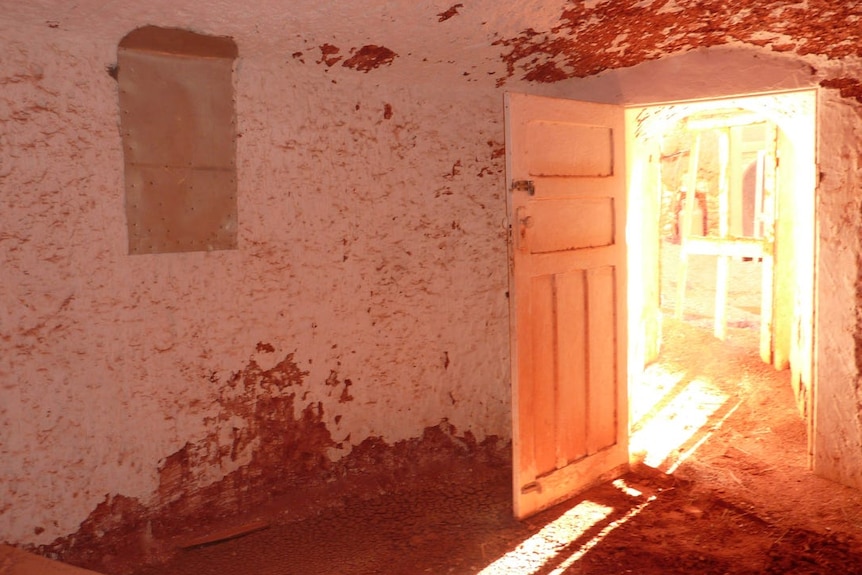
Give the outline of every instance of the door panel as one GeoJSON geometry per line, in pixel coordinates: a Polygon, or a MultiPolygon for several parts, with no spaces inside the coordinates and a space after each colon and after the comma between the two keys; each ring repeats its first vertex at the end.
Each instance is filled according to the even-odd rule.
{"type": "Polygon", "coordinates": [[[627,372],[625,241],[625,132],[624,113],[621,107],[515,94],[506,94],[507,175],[512,187],[508,197],[512,233],[510,271],[513,402],[514,504],[516,517],[527,517],[625,469],[628,461],[626,376],[627,372]]]}
{"type": "Polygon", "coordinates": [[[587,455],[587,404],[585,400],[588,388],[587,379],[587,320],[584,307],[587,291],[585,274],[580,271],[562,273],[556,276],[558,300],[564,303],[562,317],[557,329],[559,348],[570,351],[558,355],[559,373],[559,381],[571,383],[559,387],[560,398],[557,405],[558,420],[561,432],[558,461],[558,467],[562,467],[587,455]]]}
{"type": "Polygon", "coordinates": [[[617,385],[619,379],[625,382],[625,377],[618,377],[616,355],[621,352],[617,347],[615,324],[608,320],[619,313],[616,309],[615,286],[615,271],[611,266],[588,270],[588,298],[585,306],[588,311],[588,335],[589,367],[588,382],[589,394],[583,399],[590,405],[587,419],[588,439],[588,454],[596,453],[600,450],[613,447],[617,441],[618,417],[627,418],[627,413],[619,413],[616,408],[618,402],[617,395],[620,391],[625,391],[625,386],[617,385]]]}
{"type": "Polygon", "coordinates": [[[568,250],[612,245],[614,241],[613,212],[613,198],[566,198],[537,202],[531,207],[529,224],[531,228],[529,249],[532,254],[564,251],[568,250]]]}
{"type": "Polygon", "coordinates": [[[534,403],[533,444],[536,474],[543,475],[555,469],[556,459],[554,450],[542,448],[555,446],[556,414],[555,357],[557,352],[556,327],[556,309],[555,276],[539,276],[530,279],[530,290],[533,296],[533,304],[530,319],[531,330],[528,332],[533,343],[530,348],[532,352],[534,384],[532,391],[535,397],[534,403]]]}
{"type": "Polygon", "coordinates": [[[608,127],[584,125],[570,122],[538,121],[528,121],[526,126],[527,138],[527,158],[530,176],[611,176],[613,169],[612,131],[608,127]],[[572,151],[582,151],[573,155],[572,151]]]}

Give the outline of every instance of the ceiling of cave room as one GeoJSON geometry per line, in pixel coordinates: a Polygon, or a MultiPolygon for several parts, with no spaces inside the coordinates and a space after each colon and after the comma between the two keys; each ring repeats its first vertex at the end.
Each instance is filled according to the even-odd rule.
{"type": "Polygon", "coordinates": [[[701,47],[740,43],[766,47],[777,52],[820,55],[833,58],[861,55],[862,6],[845,0],[734,0],[527,0],[503,2],[496,0],[376,0],[245,0],[147,0],[78,0],[69,3],[56,0],[0,0],[0,25],[48,27],[63,33],[116,43],[125,32],[144,24],[185,28],[209,34],[231,36],[237,41],[241,57],[274,56],[305,66],[352,68],[363,74],[383,65],[408,79],[427,78],[439,69],[466,82],[489,81],[502,86],[512,78],[545,83],[583,76],[701,47]],[[346,64],[363,47],[385,48],[389,56],[369,65],[346,64]]]}

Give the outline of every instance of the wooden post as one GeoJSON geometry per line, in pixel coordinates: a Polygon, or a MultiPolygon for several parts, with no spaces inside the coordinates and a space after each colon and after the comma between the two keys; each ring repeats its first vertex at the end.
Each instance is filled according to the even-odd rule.
{"type": "MultiPolygon", "coordinates": [[[[723,129],[718,132],[719,140],[718,152],[719,156],[719,187],[718,192],[719,214],[719,238],[724,239],[728,238],[729,228],[729,201],[728,168],[730,153],[730,140],[729,129],[723,129]]],[[[726,338],[727,326],[726,313],[728,286],[729,256],[725,254],[720,254],[717,259],[715,301],[714,336],[722,341],[726,338]]]]}
{"type": "Polygon", "coordinates": [[[753,236],[757,238],[763,237],[764,233],[764,188],[765,166],[765,150],[759,150],[757,153],[756,168],[755,194],[754,221],[754,231],[753,236]]]}
{"type": "Polygon", "coordinates": [[[762,259],[761,310],[761,324],[760,357],[766,363],[773,363],[774,356],[775,320],[775,307],[774,292],[775,288],[776,194],[776,180],[777,128],[769,127],[765,141],[769,147],[763,150],[763,165],[760,185],[762,201],[761,210],[762,235],[765,239],[762,259]]]}
{"type": "Polygon", "coordinates": [[[680,233],[680,240],[681,244],[678,277],[675,317],[682,320],[684,313],[684,305],[687,276],[687,242],[691,231],[694,207],[696,197],[698,176],[697,177],[701,138],[701,133],[697,132],[691,153],[689,157],[689,170],[685,202],[680,233]]]}

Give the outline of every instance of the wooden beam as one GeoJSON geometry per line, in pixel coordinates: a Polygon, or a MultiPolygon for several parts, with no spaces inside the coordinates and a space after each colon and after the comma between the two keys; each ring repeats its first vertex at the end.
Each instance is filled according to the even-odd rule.
{"type": "Polygon", "coordinates": [[[772,254],[772,243],[763,239],[751,238],[740,238],[731,236],[726,238],[710,237],[704,237],[690,238],[684,247],[687,256],[692,255],[708,255],[759,258],[765,253],[772,254]]]}
{"type": "MultiPolygon", "coordinates": [[[[726,128],[719,131],[719,175],[718,180],[719,188],[718,192],[719,210],[719,236],[723,240],[729,236],[729,183],[730,143],[730,129],[726,128]]],[[[726,315],[728,284],[729,257],[725,254],[720,254],[717,261],[715,299],[714,332],[715,337],[722,341],[726,338],[727,326],[726,315]]]]}
{"type": "Polygon", "coordinates": [[[759,124],[767,122],[762,117],[754,113],[736,113],[732,114],[700,118],[690,118],[687,122],[687,129],[694,131],[703,131],[728,128],[736,126],[741,126],[759,124]]]}
{"type": "Polygon", "coordinates": [[[185,549],[211,544],[241,537],[260,530],[270,527],[270,520],[257,518],[250,520],[241,524],[227,526],[201,536],[195,536],[179,543],[179,547],[185,549]]]}

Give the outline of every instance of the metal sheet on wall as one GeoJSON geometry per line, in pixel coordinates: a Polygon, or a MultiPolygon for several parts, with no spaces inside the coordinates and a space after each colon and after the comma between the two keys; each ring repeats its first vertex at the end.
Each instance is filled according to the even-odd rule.
{"type": "Polygon", "coordinates": [[[222,170],[215,170],[154,166],[135,166],[126,173],[127,197],[127,211],[135,215],[129,218],[129,244],[131,253],[156,253],[229,249],[235,247],[237,221],[235,189],[236,185],[233,174],[222,170]]]}
{"type": "Polygon", "coordinates": [[[232,78],[233,60],[228,58],[150,52],[121,46],[118,53],[120,106],[124,150],[129,253],[137,254],[232,249],[236,248],[237,212],[235,150],[236,133],[232,78]]]}

